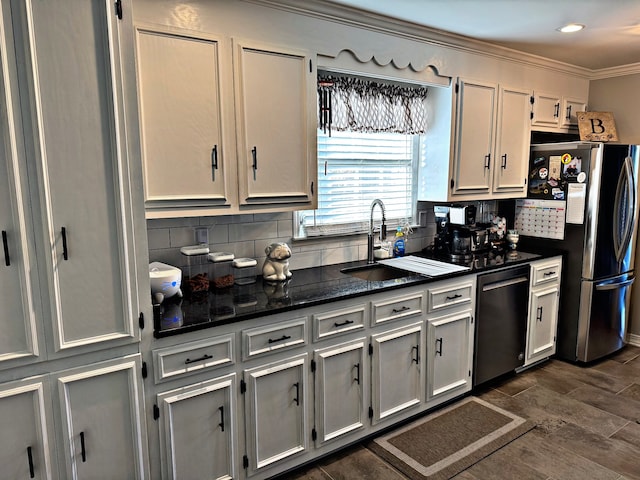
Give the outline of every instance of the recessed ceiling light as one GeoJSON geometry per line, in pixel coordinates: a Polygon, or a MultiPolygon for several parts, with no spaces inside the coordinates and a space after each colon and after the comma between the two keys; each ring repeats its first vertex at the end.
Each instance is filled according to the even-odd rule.
{"type": "Polygon", "coordinates": [[[563,33],[573,33],[581,30],[585,28],[585,25],[573,23],[571,23],[557,29],[557,30],[563,33]]]}

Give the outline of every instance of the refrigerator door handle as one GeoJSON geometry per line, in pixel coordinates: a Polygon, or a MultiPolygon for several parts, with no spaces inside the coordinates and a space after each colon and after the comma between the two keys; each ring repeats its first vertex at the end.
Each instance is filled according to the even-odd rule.
{"type": "Polygon", "coordinates": [[[634,283],[636,277],[620,282],[602,282],[595,285],[596,290],[613,290],[628,286],[634,283]]]}
{"type": "Polygon", "coordinates": [[[626,157],[624,163],[624,167],[620,174],[616,191],[616,195],[614,209],[616,213],[616,225],[614,225],[613,238],[615,254],[618,262],[621,262],[626,252],[633,233],[633,226],[635,222],[635,187],[633,173],[633,169],[630,157],[626,157]],[[625,223],[621,232],[620,218],[620,209],[624,200],[625,195],[628,197],[625,202],[626,210],[624,218],[625,223]]]}

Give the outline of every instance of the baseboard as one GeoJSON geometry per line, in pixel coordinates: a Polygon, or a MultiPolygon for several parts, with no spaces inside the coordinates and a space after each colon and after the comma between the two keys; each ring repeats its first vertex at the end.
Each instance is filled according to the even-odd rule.
{"type": "Polygon", "coordinates": [[[636,334],[628,334],[628,343],[635,346],[640,347],[640,335],[636,334]]]}

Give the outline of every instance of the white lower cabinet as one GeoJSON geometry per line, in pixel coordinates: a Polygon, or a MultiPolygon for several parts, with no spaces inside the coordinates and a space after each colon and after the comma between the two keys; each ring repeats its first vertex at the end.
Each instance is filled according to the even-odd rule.
{"type": "Polygon", "coordinates": [[[471,310],[428,320],[427,349],[428,366],[427,375],[427,402],[454,392],[460,394],[471,389],[471,376],[473,337],[473,316],[471,310]]]}
{"type": "Polygon", "coordinates": [[[422,321],[403,327],[373,335],[371,339],[372,351],[372,423],[376,424],[399,413],[418,406],[423,402],[424,382],[425,377],[423,368],[424,356],[424,325],[422,321]]]}
{"type": "Polygon", "coordinates": [[[251,476],[276,463],[308,450],[309,433],[307,408],[309,404],[307,391],[309,364],[307,352],[283,360],[244,370],[241,390],[245,395],[246,451],[244,465],[247,470],[247,475],[251,476]]]}
{"type": "Polygon", "coordinates": [[[369,387],[369,369],[368,358],[365,352],[366,338],[360,338],[353,341],[321,349],[315,350],[312,369],[315,373],[315,437],[316,445],[322,445],[330,441],[364,429],[368,422],[367,414],[369,387]]]}
{"type": "Polygon", "coordinates": [[[148,376],[148,401],[159,428],[151,430],[153,478],[210,480],[246,478],[260,480],[273,477],[458,397],[470,391],[473,355],[475,292],[475,274],[331,303],[221,326],[208,338],[199,332],[186,333],[183,341],[178,336],[158,340],[152,353],[154,373],[148,376]]]}
{"type": "Polygon", "coordinates": [[[165,392],[157,396],[160,413],[160,439],[162,455],[162,478],[176,480],[217,480],[237,478],[236,454],[237,450],[236,395],[236,375],[235,373],[165,392]]]}
{"type": "Polygon", "coordinates": [[[2,433],[0,437],[0,462],[2,466],[2,478],[13,479],[50,479],[55,478],[55,460],[51,435],[53,433],[49,391],[46,377],[38,377],[26,380],[0,385],[0,423],[2,427],[2,433]]]}
{"type": "Polygon", "coordinates": [[[475,274],[438,282],[427,286],[427,405],[431,407],[465,393],[471,390],[473,359],[475,291],[476,283],[475,274]]]}
{"type": "Polygon", "coordinates": [[[56,429],[58,436],[58,455],[61,477],[69,480],[102,479],[148,479],[148,461],[146,447],[146,431],[142,409],[141,361],[139,354],[88,365],[52,374],[52,381],[57,399],[59,425],[56,429]]]}
{"type": "Polygon", "coordinates": [[[531,288],[529,302],[529,313],[526,349],[525,366],[533,364],[554,354],[556,350],[556,335],[557,329],[562,261],[562,257],[555,257],[551,259],[532,262],[531,267],[531,288]]]}

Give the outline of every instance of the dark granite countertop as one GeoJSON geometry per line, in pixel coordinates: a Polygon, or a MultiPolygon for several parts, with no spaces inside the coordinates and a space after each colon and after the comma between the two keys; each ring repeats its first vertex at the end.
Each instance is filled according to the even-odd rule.
{"type": "Polygon", "coordinates": [[[549,251],[537,252],[531,250],[525,251],[518,250],[514,252],[495,250],[478,254],[464,263],[470,270],[434,277],[428,277],[407,272],[406,276],[382,281],[363,280],[343,273],[342,269],[367,265],[364,261],[295,270],[291,279],[286,282],[268,283],[258,276],[256,282],[245,285],[237,285],[183,298],[174,297],[167,299],[160,305],[154,305],[154,337],[159,338],[259,317],[395,289],[432,282],[464,275],[513,266],[541,258],[550,257],[562,253],[549,251]]]}

